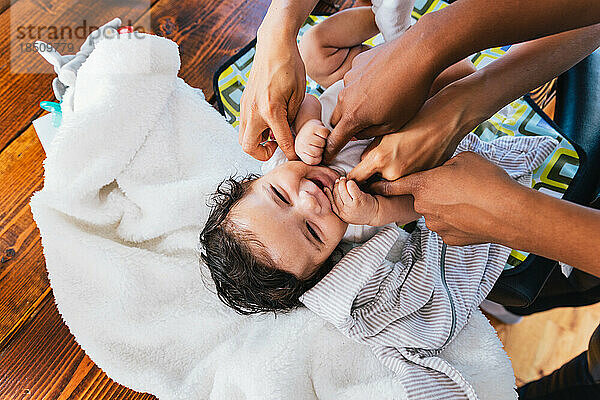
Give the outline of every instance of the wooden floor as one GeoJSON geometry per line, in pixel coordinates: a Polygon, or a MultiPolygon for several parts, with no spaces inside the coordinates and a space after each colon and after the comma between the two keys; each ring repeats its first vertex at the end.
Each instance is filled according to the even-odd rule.
{"type": "MultiPolygon", "coordinates": [[[[58,314],[47,278],[39,233],[32,218],[28,202],[31,195],[43,186],[43,160],[45,155],[30,122],[43,114],[39,106],[40,100],[54,100],[51,88],[52,74],[30,73],[15,73],[10,63],[9,48],[12,31],[10,27],[11,16],[24,25],[39,22],[42,16],[62,25],[78,21],[78,11],[83,7],[102,21],[107,21],[117,16],[134,22],[149,18],[151,32],[174,39],[180,46],[182,61],[180,76],[191,85],[202,89],[209,100],[215,101],[211,83],[213,74],[220,65],[253,38],[269,4],[269,0],[150,0],[147,8],[129,7],[127,2],[87,1],[84,6],[75,0],[0,0],[0,165],[0,400],[27,399],[149,399],[154,397],[146,394],[137,394],[111,381],[79,348],[58,314]]],[[[590,333],[600,318],[600,305],[577,310],[565,309],[534,316],[513,327],[497,326],[513,360],[519,382],[527,381],[549,371],[584,349],[590,333]]],[[[40,56],[14,65],[34,66],[45,64],[40,56]]],[[[334,11],[329,7],[320,3],[319,11],[334,11]]]]}
{"type": "Polygon", "coordinates": [[[564,363],[587,349],[589,338],[600,322],[600,303],[591,306],[576,308],[559,308],[525,317],[521,322],[515,325],[505,325],[493,323],[496,328],[508,354],[511,358],[518,386],[550,373],[560,367],[564,363]]]}

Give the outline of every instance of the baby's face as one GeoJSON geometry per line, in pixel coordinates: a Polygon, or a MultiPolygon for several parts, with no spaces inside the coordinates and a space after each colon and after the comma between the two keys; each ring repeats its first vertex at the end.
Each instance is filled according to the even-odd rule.
{"type": "Polygon", "coordinates": [[[293,274],[300,279],[307,278],[330,256],[344,235],[347,225],[332,210],[330,202],[322,189],[326,186],[332,188],[339,175],[335,170],[321,166],[309,166],[300,161],[290,161],[279,166],[252,183],[247,193],[231,211],[231,217],[233,221],[242,225],[254,233],[279,268],[293,274]]]}

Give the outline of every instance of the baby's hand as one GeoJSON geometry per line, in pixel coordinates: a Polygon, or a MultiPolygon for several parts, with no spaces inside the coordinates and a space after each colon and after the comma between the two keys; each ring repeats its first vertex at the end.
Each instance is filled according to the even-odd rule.
{"type": "Polygon", "coordinates": [[[320,120],[312,119],[305,123],[297,133],[295,140],[295,151],[299,158],[305,163],[309,165],[316,165],[321,162],[323,153],[330,131],[323,124],[320,120]]]}
{"type": "Polygon", "coordinates": [[[333,210],[343,221],[353,224],[370,225],[377,220],[379,209],[379,203],[375,197],[360,190],[355,181],[349,180],[345,177],[341,177],[335,184],[332,192],[328,187],[324,189],[325,193],[329,199],[333,210]]]}

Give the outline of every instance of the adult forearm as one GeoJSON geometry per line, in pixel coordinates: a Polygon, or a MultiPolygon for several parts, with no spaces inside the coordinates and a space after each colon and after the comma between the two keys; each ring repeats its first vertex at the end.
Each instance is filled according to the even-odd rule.
{"type": "Polygon", "coordinates": [[[515,192],[514,201],[503,208],[501,220],[506,221],[503,228],[494,233],[497,242],[513,248],[529,252],[563,262],[581,270],[600,277],[600,258],[598,254],[600,247],[600,211],[555,198],[525,187],[519,187],[515,192]]]}
{"type": "Polygon", "coordinates": [[[436,70],[439,73],[449,66],[473,53],[487,48],[517,43],[594,24],[600,22],[600,2],[596,0],[547,0],[543,2],[520,0],[460,0],[445,8],[426,15],[412,28],[419,31],[426,42],[428,52],[432,55],[436,70]]]}
{"type": "Polygon", "coordinates": [[[286,39],[292,38],[295,40],[300,28],[319,0],[273,0],[258,31],[259,41],[262,36],[266,36],[265,40],[273,39],[274,35],[280,36],[286,39]]]}
{"type": "Polygon", "coordinates": [[[588,27],[577,29],[519,44],[512,47],[508,53],[465,79],[465,84],[470,86],[472,94],[469,101],[473,109],[465,114],[477,124],[487,119],[505,105],[545,83],[564,72],[580,61],[600,46],[600,23],[588,27]]]}

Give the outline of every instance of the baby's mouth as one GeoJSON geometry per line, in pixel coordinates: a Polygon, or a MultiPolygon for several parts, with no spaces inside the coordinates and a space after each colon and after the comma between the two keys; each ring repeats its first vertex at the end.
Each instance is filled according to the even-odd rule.
{"type": "Polygon", "coordinates": [[[304,178],[312,182],[322,191],[327,187],[332,190],[334,186],[336,178],[340,175],[334,170],[324,167],[317,171],[313,171],[304,178]]]}

